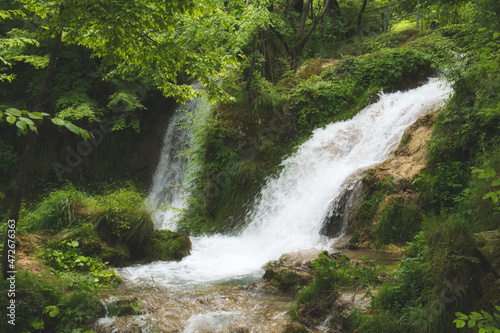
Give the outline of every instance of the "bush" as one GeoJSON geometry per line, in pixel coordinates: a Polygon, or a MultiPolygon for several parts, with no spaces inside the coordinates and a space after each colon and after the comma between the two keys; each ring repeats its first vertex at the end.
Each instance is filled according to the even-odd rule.
{"type": "Polygon", "coordinates": [[[383,209],[381,218],[378,224],[375,225],[373,234],[376,246],[380,247],[386,244],[395,243],[404,243],[410,241],[413,237],[420,229],[422,217],[417,207],[411,204],[404,204],[394,200],[383,209]]]}

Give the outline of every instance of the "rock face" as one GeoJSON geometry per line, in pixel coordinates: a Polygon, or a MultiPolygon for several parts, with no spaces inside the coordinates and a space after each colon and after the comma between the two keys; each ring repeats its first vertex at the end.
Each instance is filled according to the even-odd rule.
{"type": "Polygon", "coordinates": [[[494,231],[489,231],[478,233],[474,235],[475,244],[479,250],[482,254],[488,261],[496,271],[497,273],[500,272],[500,230],[492,230],[494,231]]]}
{"type": "MultiPolygon", "coordinates": [[[[313,277],[311,263],[317,259],[321,251],[314,249],[284,254],[277,260],[271,261],[264,266],[265,272],[263,278],[272,286],[284,291],[294,291],[295,287],[305,285],[313,280],[313,277]]],[[[330,257],[334,259],[339,260],[342,254],[340,252],[331,254],[325,253],[330,257]]]]}
{"type": "Polygon", "coordinates": [[[361,206],[362,201],[361,201],[363,193],[361,181],[355,181],[348,186],[346,191],[338,198],[334,200],[331,204],[330,212],[326,218],[323,225],[322,232],[325,235],[332,238],[341,236],[346,230],[351,221],[357,217],[361,206]]]}
{"type": "Polygon", "coordinates": [[[311,268],[310,264],[318,257],[320,251],[316,250],[309,250],[305,251],[284,254],[277,260],[271,261],[264,266],[265,272],[263,278],[273,286],[284,291],[292,291],[297,286],[302,286],[313,280],[313,277],[311,273],[311,268]]]}

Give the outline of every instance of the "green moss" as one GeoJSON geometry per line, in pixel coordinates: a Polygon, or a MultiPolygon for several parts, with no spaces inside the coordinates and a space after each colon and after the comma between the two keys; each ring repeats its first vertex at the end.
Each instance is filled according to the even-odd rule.
{"type": "Polygon", "coordinates": [[[148,255],[143,248],[154,239],[154,225],[149,212],[140,193],[133,186],[119,187],[101,194],[92,194],[77,190],[71,185],[67,185],[61,189],[52,192],[32,210],[27,212],[27,219],[31,230],[43,230],[48,229],[59,233],[53,238],[56,245],[63,240],[77,240],[81,245],[85,255],[99,255],[105,260],[119,265],[131,258],[142,258],[148,255]]]}
{"type": "Polygon", "coordinates": [[[142,313],[140,301],[135,297],[123,297],[108,304],[107,303],[106,308],[110,316],[118,317],[139,315],[142,313]]]}
{"type": "Polygon", "coordinates": [[[154,236],[152,240],[152,244],[148,250],[150,254],[154,259],[159,260],[179,260],[186,256],[190,254],[191,248],[191,242],[188,236],[171,231],[167,230],[155,230],[154,236]]]}
{"type": "Polygon", "coordinates": [[[397,201],[394,201],[384,207],[380,220],[374,227],[373,235],[376,247],[381,247],[386,244],[394,243],[399,244],[403,244],[411,240],[415,234],[419,231],[421,227],[422,217],[418,209],[415,205],[401,203],[397,201]]]}

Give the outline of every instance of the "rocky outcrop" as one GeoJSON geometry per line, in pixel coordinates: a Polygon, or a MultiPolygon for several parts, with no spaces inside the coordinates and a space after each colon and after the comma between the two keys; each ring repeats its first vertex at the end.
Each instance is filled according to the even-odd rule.
{"type": "Polygon", "coordinates": [[[481,253],[496,271],[496,272],[500,272],[500,230],[493,230],[474,234],[475,244],[481,253]]]}
{"type": "Polygon", "coordinates": [[[347,227],[352,221],[358,217],[362,202],[361,200],[363,193],[361,181],[357,180],[346,186],[345,191],[331,203],[330,207],[331,207],[328,215],[325,219],[322,230],[322,234],[332,238],[341,236],[346,231],[347,227]]]}
{"type": "MultiPolygon", "coordinates": [[[[267,281],[269,285],[283,291],[289,292],[294,291],[296,286],[301,286],[305,285],[313,280],[313,270],[311,266],[312,262],[317,259],[321,251],[313,249],[309,250],[283,254],[278,260],[270,261],[264,266],[265,272],[263,278],[267,281]]],[[[325,253],[331,258],[338,260],[343,255],[339,252],[331,254],[325,253]]]]}

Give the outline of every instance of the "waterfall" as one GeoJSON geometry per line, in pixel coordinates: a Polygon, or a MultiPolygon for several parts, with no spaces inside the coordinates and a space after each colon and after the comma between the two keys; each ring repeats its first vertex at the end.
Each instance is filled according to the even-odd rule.
{"type": "Polygon", "coordinates": [[[410,91],[382,94],[378,102],[362,110],[351,120],[334,123],[314,131],[312,137],[298,148],[296,152],[283,161],[280,173],[268,179],[247,215],[247,227],[238,234],[233,236],[217,235],[193,238],[192,254],[179,262],[159,262],[121,269],[120,273],[125,277],[134,280],[151,280],[168,286],[228,282],[246,282],[262,275],[262,266],[270,260],[276,259],[283,253],[312,248],[325,248],[327,240],[320,232],[325,219],[331,212],[331,203],[342,194],[344,189],[352,184],[353,178],[361,177],[362,171],[386,160],[397,146],[406,128],[424,114],[442,106],[452,92],[451,88],[442,81],[433,78],[426,84],[410,91]]]}
{"type": "MultiPolygon", "coordinates": [[[[207,101],[205,97],[199,97],[188,100],[184,105],[180,105],[176,110],[170,121],[166,132],[164,136],[160,157],[153,176],[152,185],[148,199],[155,210],[155,227],[159,229],[167,229],[174,230],[176,225],[178,211],[185,207],[185,199],[183,191],[183,182],[188,162],[188,157],[180,155],[183,149],[190,143],[191,137],[190,133],[186,125],[190,120],[187,114],[204,115],[209,109],[207,101]]],[[[200,89],[199,85],[193,88],[200,89]]]]}

